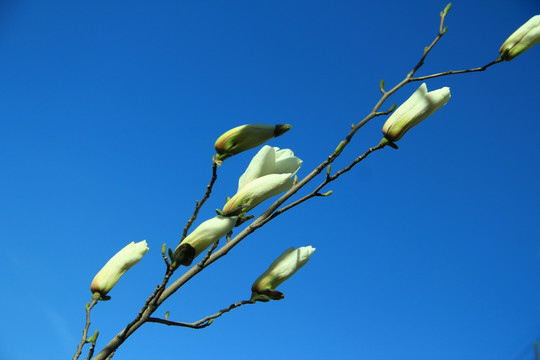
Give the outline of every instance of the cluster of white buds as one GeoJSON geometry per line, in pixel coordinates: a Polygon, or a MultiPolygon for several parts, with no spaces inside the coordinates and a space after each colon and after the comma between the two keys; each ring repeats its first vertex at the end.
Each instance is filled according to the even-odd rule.
{"type": "MultiPolygon", "coordinates": [[[[248,167],[239,179],[237,193],[228,200],[222,210],[222,214],[203,222],[178,245],[171,257],[173,268],[183,265],[187,266],[206,249],[228,234],[240,222],[239,218],[268,198],[289,190],[294,185],[293,177],[302,165],[302,160],[294,155],[293,151],[265,145],[253,158],[248,167]]],[[[445,87],[429,92],[424,82],[387,120],[383,126],[384,142],[391,145],[402,138],[406,132],[433,114],[448,102],[451,96],[449,88],[445,87]]],[[[296,249],[290,248],[275,260],[271,265],[253,284],[251,301],[260,301],[279,300],[285,296],[275,289],[307,263],[315,248],[308,246],[296,249]]],[[[218,163],[231,156],[258,146],[271,139],[287,132],[292,127],[287,124],[281,125],[249,124],[233,128],[219,137],[215,143],[216,154],[213,159],[218,163]]],[[[137,243],[131,242],[111,258],[94,278],[91,284],[91,290],[96,300],[109,300],[107,295],[123,274],[139,261],[148,250],[146,240],[137,243]]],[[[536,15],[515,31],[502,45],[499,51],[501,60],[511,60],[540,42],[540,15],[536,15]]]]}

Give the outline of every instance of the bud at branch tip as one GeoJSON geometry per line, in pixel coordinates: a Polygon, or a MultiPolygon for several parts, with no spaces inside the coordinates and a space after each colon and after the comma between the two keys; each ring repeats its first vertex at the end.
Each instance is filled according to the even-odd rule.
{"type": "Polygon", "coordinates": [[[268,125],[266,124],[247,124],[230,129],[219,137],[216,141],[214,146],[217,153],[214,157],[214,162],[225,160],[227,158],[244,151],[254,148],[275,137],[280,136],[291,129],[291,125],[287,124],[268,125]]]}

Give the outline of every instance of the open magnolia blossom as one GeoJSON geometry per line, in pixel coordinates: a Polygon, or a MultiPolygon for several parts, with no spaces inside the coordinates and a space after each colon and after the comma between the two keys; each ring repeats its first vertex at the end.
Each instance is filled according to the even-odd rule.
{"type": "Polygon", "coordinates": [[[239,179],[238,190],[240,190],[243,186],[256,179],[271,174],[282,174],[286,173],[295,174],[302,164],[302,160],[295,156],[292,150],[288,149],[281,149],[265,145],[259,151],[252,159],[246,170],[239,179]]]}
{"type": "Polygon", "coordinates": [[[291,177],[293,173],[287,173],[283,174],[270,174],[256,179],[246,184],[227,202],[222,210],[222,213],[227,216],[243,215],[267,199],[281,193],[289,190],[293,185],[294,181],[291,177]]]}
{"type": "Polygon", "coordinates": [[[507,61],[511,60],[540,42],[540,15],[535,15],[513,33],[502,45],[499,51],[502,59],[507,61]]]}
{"type": "Polygon", "coordinates": [[[451,97],[449,88],[445,87],[428,93],[426,83],[423,83],[401,106],[397,108],[387,120],[383,127],[383,134],[389,140],[394,142],[400,140],[407,131],[424,120],[447,103],[451,97]]]}
{"type": "Polygon", "coordinates": [[[217,152],[215,159],[222,160],[239,153],[253,148],[260,145],[274,137],[278,137],[288,131],[292,126],[288,124],[269,125],[265,124],[247,124],[230,129],[219,137],[215,143],[215,149],[217,152]]]}
{"type": "Polygon", "coordinates": [[[97,274],[94,278],[91,284],[91,289],[92,293],[99,293],[101,299],[107,299],[106,295],[115,285],[123,274],[142,259],[142,257],[149,249],[145,240],[136,243],[131,242],[112,257],[97,274]]]}
{"type": "Polygon", "coordinates": [[[237,220],[236,216],[228,217],[219,215],[202,223],[179,244],[173,255],[173,260],[176,266],[183,265],[187,266],[191,265],[193,259],[199,255],[205,250],[228,233],[235,225],[237,220]]]}
{"type": "Polygon", "coordinates": [[[222,210],[223,214],[228,216],[244,214],[267,199],[288,190],[292,187],[294,180],[291,178],[301,166],[302,160],[295,156],[292,150],[288,149],[281,149],[265,145],[261,149],[252,159],[248,167],[239,179],[238,191],[225,205],[222,210]]]}
{"type": "Polygon", "coordinates": [[[284,294],[274,289],[288,279],[309,261],[310,257],[315,250],[312,246],[307,246],[296,249],[292,247],[288,249],[278,257],[262,275],[256,280],[252,286],[252,293],[251,300],[262,301],[279,300],[284,298],[284,294]]]}

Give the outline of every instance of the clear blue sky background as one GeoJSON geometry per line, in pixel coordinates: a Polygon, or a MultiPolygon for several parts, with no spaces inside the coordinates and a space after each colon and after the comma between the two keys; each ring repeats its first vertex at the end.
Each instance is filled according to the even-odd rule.
{"type": "MultiPolygon", "coordinates": [[[[331,153],[350,127],[368,113],[379,98],[378,83],[383,77],[389,86],[404,77],[436,34],[443,1],[71,1],[1,0],[0,5],[0,219],[2,285],[0,335],[1,360],[70,359],[81,336],[91,279],[109,257],[131,241],[147,240],[151,251],[111,290],[112,301],[100,303],[93,311],[91,331],[100,329],[98,349],[125,326],[160,280],[164,269],[160,252],[162,242],[175,247],[184,224],[210,178],[214,139],[229,128],[246,123],[291,123],[294,129],[269,144],[292,149],[305,161],[298,174],[302,177],[331,153]]],[[[533,358],[533,343],[540,335],[539,145],[540,46],[507,63],[497,65],[486,72],[429,80],[428,89],[450,86],[453,97],[445,107],[400,140],[400,150],[383,149],[330,188],[335,194],[299,206],[254,234],[163,304],[175,321],[195,321],[235,302],[249,297],[252,283],[285,248],[311,245],[318,248],[308,265],[280,287],[286,300],[247,306],[225,315],[203,331],[148,324],[125,343],[114,359],[360,359],[517,360],[533,358]]],[[[479,66],[497,58],[500,44],[520,25],[540,11],[538,0],[495,1],[457,0],[446,21],[450,29],[419,74],[479,66]]],[[[202,210],[198,223],[210,217],[236,189],[237,181],[255,150],[225,161],[209,205],[202,210]]],[[[383,118],[378,118],[363,129],[333,167],[337,170],[380,140],[383,118]]],[[[421,84],[406,86],[389,101],[401,103],[421,84]]]]}

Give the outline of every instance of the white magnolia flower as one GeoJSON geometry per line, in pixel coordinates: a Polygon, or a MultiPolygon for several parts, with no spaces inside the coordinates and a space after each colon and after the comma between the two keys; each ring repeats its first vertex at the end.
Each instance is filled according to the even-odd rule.
{"type": "Polygon", "coordinates": [[[265,200],[288,190],[293,186],[294,181],[291,177],[293,173],[286,173],[282,174],[270,174],[257,178],[246,184],[227,202],[222,210],[223,214],[227,216],[236,215],[243,215],[265,200]]]}
{"type": "Polygon", "coordinates": [[[295,181],[291,178],[302,164],[302,160],[295,156],[293,152],[289,149],[280,149],[276,147],[264,146],[252,159],[248,167],[239,179],[238,189],[236,194],[227,202],[222,211],[226,215],[242,215],[255,207],[265,200],[290,189],[295,181]]]}
{"type": "Polygon", "coordinates": [[[216,159],[222,160],[246,150],[253,148],[260,145],[274,137],[278,137],[288,131],[292,126],[288,124],[269,125],[263,124],[249,124],[236,127],[227,131],[218,138],[215,143],[215,149],[217,152],[216,159]]]}
{"type": "Polygon", "coordinates": [[[260,177],[271,174],[279,174],[288,173],[295,174],[302,164],[302,160],[295,156],[292,150],[288,149],[281,149],[265,145],[261,149],[252,159],[248,167],[239,180],[238,191],[244,185],[260,177]]]}
{"type": "Polygon", "coordinates": [[[271,299],[276,300],[282,299],[285,296],[280,292],[275,290],[279,285],[289,278],[309,261],[310,257],[315,250],[312,246],[307,246],[296,249],[292,247],[288,249],[276,259],[264,273],[256,280],[252,286],[252,300],[267,301],[271,299]]]}
{"type": "Polygon", "coordinates": [[[149,249],[145,240],[136,243],[132,242],[126,246],[113,256],[97,274],[94,278],[91,284],[91,289],[92,293],[99,293],[102,299],[105,299],[106,295],[115,285],[123,274],[142,259],[142,257],[149,249]]]}
{"type": "Polygon", "coordinates": [[[535,15],[513,33],[502,45],[499,51],[503,60],[509,61],[540,42],[540,15],[535,15]]]}
{"type": "Polygon", "coordinates": [[[174,252],[173,259],[177,266],[182,265],[189,266],[195,257],[226,235],[235,225],[237,220],[236,216],[227,217],[225,216],[217,216],[202,223],[181,242],[174,252]]]}
{"type": "Polygon", "coordinates": [[[449,87],[444,87],[440,89],[429,92],[427,92],[427,87],[424,82],[397,110],[395,110],[385,123],[383,127],[383,133],[387,139],[394,141],[398,141],[408,130],[417,125],[443,106],[448,102],[451,96],[449,87]]]}

